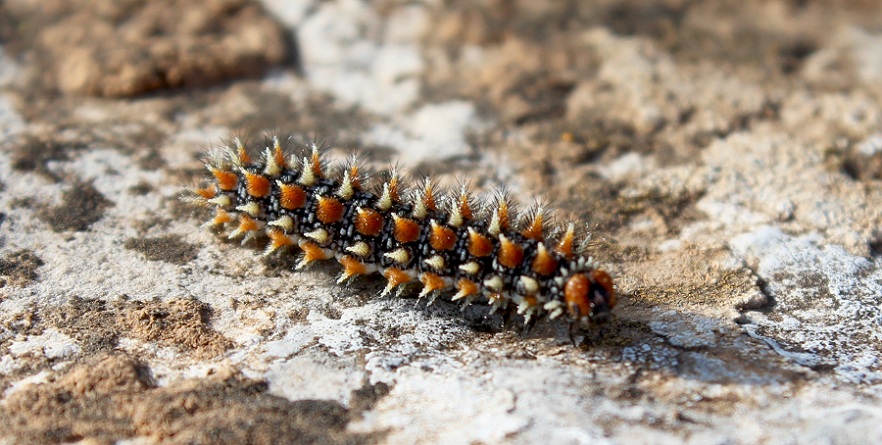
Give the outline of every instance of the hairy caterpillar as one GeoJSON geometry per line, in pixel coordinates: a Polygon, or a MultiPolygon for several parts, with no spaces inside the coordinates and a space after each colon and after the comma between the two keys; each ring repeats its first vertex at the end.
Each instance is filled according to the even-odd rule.
{"type": "Polygon", "coordinates": [[[362,185],[367,181],[354,157],[350,162],[329,170],[316,143],[302,153],[289,152],[275,136],[262,155],[255,155],[237,138],[233,147],[218,147],[209,152],[205,165],[212,177],[209,186],[190,190],[187,199],[216,209],[209,226],[234,228],[228,237],[246,240],[261,234],[268,238],[267,254],[287,246],[297,246],[302,253],[297,270],[320,260],[336,259],[343,267],[338,283],[360,275],[379,272],[386,280],[383,296],[405,283],[419,281],[422,285],[420,297],[455,291],[450,299],[468,304],[483,298],[492,306],[491,313],[502,307],[524,315],[526,325],[544,315],[551,319],[566,316],[571,329],[609,320],[617,299],[612,277],[579,251],[573,223],[553,237],[545,237],[547,218],[543,207],[516,216],[505,194],[498,196],[482,209],[475,211],[471,196],[464,185],[458,195],[439,194],[429,178],[418,188],[406,189],[394,169],[374,192],[362,185]]]}

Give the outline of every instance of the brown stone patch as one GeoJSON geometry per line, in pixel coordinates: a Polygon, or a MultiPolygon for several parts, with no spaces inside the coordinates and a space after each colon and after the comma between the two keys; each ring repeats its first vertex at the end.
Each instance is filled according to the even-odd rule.
{"type": "MultiPolygon", "coordinates": [[[[11,334],[0,339],[0,355],[8,354],[9,342],[17,337],[42,334],[47,328],[54,328],[75,340],[81,351],[78,357],[89,357],[116,351],[120,337],[134,338],[142,341],[176,348],[189,357],[197,359],[209,359],[217,357],[232,346],[232,342],[210,327],[210,309],[203,303],[192,300],[181,300],[142,302],[121,299],[114,301],[73,298],[63,306],[25,312],[0,320],[0,330],[11,334]]],[[[29,355],[16,358],[19,368],[10,375],[0,375],[0,393],[11,381],[49,368],[58,362],[54,359],[29,355]]]]}
{"type": "Polygon", "coordinates": [[[273,142],[264,136],[275,135],[296,135],[292,140],[282,139],[283,147],[304,146],[312,142],[311,137],[319,137],[332,143],[337,147],[354,147],[367,148],[358,136],[368,128],[373,119],[369,114],[356,107],[340,107],[328,96],[315,92],[301,99],[296,100],[267,88],[262,83],[242,81],[232,85],[221,94],[208,91],[195,92],[199,97],[188,98],[179,105],[184,109],[194,108],[194,100],[202,101],[197,109],[202,113],[208,110],[223,110],[205,115],[205,125],[220,125],[234,130],[233,136],[238,136],[250,146],[273,146],[273,142]]]}
{"type": "MultiPolygon", "coordinates": [[[[59,443],[86,440],[102,444],[129,437],[146,437],[163,443],[274,444],[294,443],[351,444],[374,443],[377,437],[347,433],[346,428],[354,413],[335,401],[313,400],[292,401],[267,394],[267,383],[245,378],[226,368],[205,379],[187,380],[158,389],[149,378],[149,370],[131,358],[120,354],[91,360],[60,375],[50,376],[48,383],[31,385],[11,394],[0,408],[0,428],[20,443],[59,443]]],[[[355,411],[372,405],[371,399],[376,399],[386,392],[385,388],[373,389],[374,397],[363,397],[366,389],[354,395],[354,399],[368,401],[356,404],[355,411]]]]}
{"type": "Polygon", "coordinates": [[[73,299],[70,303],[57,309],[44,312],[42,319],[47,327],[53,326],[78,341],[85,353],[113,350],[122,336],[179,348],[196,358],[210,358],[222,353],[231,346],[231,342],[210,327],[210,308],[204,303],[193,300],[152,301],[148,302],[120,300],[116,301],[73,299]]]}
{"type": "Polygon", "coordinates": [[[129,194],[137,196],[143,196],[156,190],[155,189],[154,185],[149,183],[145,181],[142,181],[137,184],[129,187],[128,192],[129,194]]]}
{"type": "MultiPolygon", "coordinates": [[[[528,190],[542,190],[542,196],[554,197],[555,217],[558,221],[579,221],[579,227],[586,228],[596,234],[604,234],[604,238],[594,237],[592,243],[602,243],[621,236],[634,236],[630,223],[636,220],[646,220],[652,223],[651,235],[675,235],[686,225],[706,218],[704,214],[694,206],[704,193],[704,189],[682,187],[641,189],[639,193],[621,193],[627,189],[629,178],[612,180],[602,176],[595,162],[610,162],[628,152],[652,153],[652,144],[646,139],[633,133],[607,134],[608,139],[593,136],[583,139],[575,133],[568,133],[572,137],[549,144],[533,144],[506,147],[509,158],[517,167],[520,180],[525,182],[528,190]]],[[[666,164],[679,162],[680,156],[657,153],[647,155],[666,164]]],[[[617,252],[613,257],[622,257],[617,252]]]]}
{"type": "Polygon", "coordinates": [[[231,342],[220,334],[209,327],[210,307],[204,303],[193,300],[173,300],[168,302],[155,301],[147,302],[133,301],[130,306],[121,311],[118,321],[121,333],[148,342],[156,342],[185,349],[199,356],[206,357],[216,356],[231,346],[231,342]]]}
{"type": "Polygon", "coordinates": [[[40,318],[40,328],[53,327],[76,340],[84,354],[92,354],[112,351],[116,346],[121,333],[121,328],[118,321],[120,317],[119,311],[121,303],[110,303],[103,300],[74,298],[67,304],[59,308],[43,311],[40,318]]]}
{"type": "Polygon", "coordinates": [[[59,176],[48,168],[48,162],[53,161],[68,161],[72,153],[84,150],[87,146],[85,142],[73,140],[66,140],[56,137],[54,132],[50,131],[45,134],[39,135],[25,135],[20,142],[16,143],[12,152],[12,169],[19,171],[37,173],[54,181],[62,180],[59,176]]]}
{"type": "Polygon", "coordinates": [[[198,253],[198,247],[182,240],[179,236],[173,235],[165,235],[151,238],[131,238],[124,243],[125,248],[136,251],[142,254],[150,261],[162,261],[174,264],[181,265],[186,264],[195,259],[198,253]]]}
{"type": "Polygon", "coordinates": [[[878,151],[870,154],[862,152],[855,144],[850,144],[841,157],[841,168],[843,172],[853,179],[865,182],[876,181],[882,180],[882,151],[878,151]]]}
{"type": "Polygon", "coordinates": [[[129,358],[122,356],[111,356],[75,367],[63,375],[51,377],[47,383],[33,385],[16,392],[4,399],[4,404],[0,409],[0,429],[11,435],[20,443],[59,443],[76,441],[88,438],[97,439],[97,443],[111,443],[114,439],[135,436],[135,428],[131,421],[135,406],[145,391],[153,386],[144,368],[129,358]]]}
{"type": "Polygon", "coordinates": [[[203,86],[234,78],[259,76],[272,66],[285,62],[291,51],[283,28],[265,13],[257,3],[246,0],[203,0],[194,2],[175,0],[117,2],[112,0],[92,1],[88,0],[20,2],[5,9],[21,24],[9,37],[13,50],[24,51],[34,47],[44,82],[68,93],[108,96],[134,96],[159,89],[189,86],[203,86]]]}
{"type": "Polygon", "coordinates": [[[731,307],[756,309],[769,302],[758,291],[759,284],[757,279],[748,268],[734,268],[728,264],[731,260],[729,250],[723,247],[690,246],[680,251],[663,253],[653,256],[637,265],[629,267],[628,273],[641,287],[634,289],[633,302],[650,307],[664,306],[678,308],[701,307],[731,307]]]}
{"type": "Polygon", "coordinates": [[[636,152],[644,155],[657,154],[662,164],[677,164],[686,160],[673,157],[671,151],[654,133],[642,134],[628,122],[622,122],[611,119],[598,113],[582,111],[566,119],[550,123],[536,128],[534,137],[538,143],[549,143],[557,145],[563,156],[570,158],[570,163],[583,164],[609,162],[627,153],[636,152]]]}
{"type": "Polygon", "coordinates": [[[352,391],[350,400],[351,405],[350,408],[356,412],[363,412],[372,409],[377,402],[386,396],[387,396],[391,388],[386,384],[382,382],[379,382],[374,385],[366,384],[360,388],[352,391]]]}
{"type": "Polygon", "coordinates": [[[357,444],[375,442],[370,436],[346,433],[346,427],[351,419],[350,411],[336,401],[320,400],[302,400],[292,401],[266,394],[267,386],[265,382],[251,380],[228,372],[203,381],[189,381],[177,386],[156,391],[136,408],[134,420],[137,431],[161,442],[186,444],[193,443],[243,443],[266,444],[287,443],[310,444],[357,444]]]}
{"type": "Polygon", "coordinates": [[[41,210],[37,215],[41,220],[50,225],[53,231],[57,232],[70,231],[86,231],[93,224],[103,218],[105,209],[114,204],[89,183],[75,182],[63,195],[61,204],[41,210]]]}
{"type": "Polygon", "coordinates": [[[38,279],[37,269],[45,263],[34,253],[28,250],[19,250],[0,258],[0,288],[7,286],[5,285],[18,286],[25,286],[38,279]]]}
{"type": "Polygon", "coordinates": [[[27,121],[39,123],[36,130],[14,137],[9,143],[13,169],[22,172],[36,173],[56,183],[68,179],[48,167],[53,162],[65,162],[92,148],[114,148],[126,155],[133,157],[141,168],[148,171],[159,170],[167,165],[157,149],[164,143],[166,133],[142,122],[146,113],[143,109],[126,111],[124,106],[110,112],[115,122],[106,122],[110,126],[117,125],[117,131],[109,132],[89,122],[81,122],[72,117],[75,113],[74,109],[83,103],[72,100],[49,100],[45,97],[35,97],[21,100],[19,111],[27,121]]]}
{"type": "MultiPolygon", "coordinates": [[[[33,311],[26,311],[14,314],[0,313],[0,330],[3,334],[0,338],[0,357],[9,355],[11,343],[17,337],[21,338],[31,335],[38,335],[44,331],[40,323],[40,316],[33,311]]],[[[26,375],[34,374],[47,367],[48,359],[42,356],[38,357],[33,354],[25,354],[15,359],[15,371],[6,373],[0,373],[0,394],[15,381],[26,375]]],[[[0,293],[0,302],[6,298],[5,293],[0,293]]]]}

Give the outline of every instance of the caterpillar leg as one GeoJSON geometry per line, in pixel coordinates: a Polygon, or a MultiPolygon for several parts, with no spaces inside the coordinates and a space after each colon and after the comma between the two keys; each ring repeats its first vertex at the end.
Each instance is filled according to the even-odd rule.
{"type": "Polygon", "coordinates": [[[532,330],[536,325],[540,319],[537,317],[526,317],[524,325],[521,334],[523,336],[527,336],[532,330]]]}

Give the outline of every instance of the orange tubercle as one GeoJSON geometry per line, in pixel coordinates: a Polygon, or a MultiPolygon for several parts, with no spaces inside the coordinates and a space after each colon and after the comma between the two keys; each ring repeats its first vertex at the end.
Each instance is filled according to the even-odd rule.
{"type": "Polygon", "coordinates": [[[212,221],[212,224],[219,225],[233,221],[233,219],[229,213],[221,208],[217,208],[215,216],[212,221]]]}
{"type": "Polygon", "coordinates": [[[412,280],[412,277],[408,273],[401,270],[397,268],[388,268],[383,272],[383,276],[387,279],[387,287],[391,289],[401,284],[406,283],[412,280]]]}
{"type": "Polygon", "coordinates": [[[204,188],[198,188],[193,190],[197,195],[205,199],[213,199],[217,194],[217,190],[216,185],[212,184],[204,188]]]}
{"type": "Polygon", "coordinates": [[[321,157],[317,149],[314,149],[312,153],[311,160],[311,169],[313,173],[316,177],[322,178],[323,176],[321,157]]]}
{"type": "Polygon", "coordinates": [[[446,286],[444,279],[440,276],[433,273],[425,272],[420,275],[419,279],[425,285],[420,295],[425,295],[433,291],[439,290],[443,290],[446,286]]]}
{"type": "Polygon", "coordinates": [[[573,247],[575,236],[574,231],[574,227],[571,223],[568,227],[567,231],[561,239],[555,249],[555,251],[564,256],[566,259],[570,260],[574,257],[573,251],[573,247]]]}
{"type": "Polygon", "coordinates": [[[288,210],[292,210],[300,208],[305,204],[307,196],[303,188],[296,184],[286,184],[278,182],[281,194],[280,199],[280,203],[281,207],[288,210]]]}
{"type": "Polygon", "coordinates": [[[433,189],[432,183],[427,179],[424,190],[423,202],[426,207],[431,210],[437,210],[433,189]]]}
{"type": "Polygon", "coordinates": [[[506,236],[500,236],[500,247],[498,255],[498,259],[499,263],[508,268],[514,268],[520,265],[524,258],[524,251],[523,247],[511,241],[506,236]]]}
{"type": "Polygon", "coordinates": [[[276,141],[274,147],[273,157],[276,164],[277,164],[283,169],[287,168],[287,163],[285,159],[284,151],[278,141],[276,141]]]}
{"type": "Polygon", "coordinates": [[[394,224],[394,228],[393,235],[396,241],[402,243],[406,243],[415,241],[419,238],[420,232],[420,226],[416,221],[393,214],[394,224]]]}
{"type": "Polygon", "coordinates": [[[506,230],[509,228],[509,224],[508,203],[504,200],[500,202],[498,209],[499,224],[501,230],[506,230]]]}
{"type": "Polygon", "coordinates": [[[349,176],[350,174],[350,181],[353,188],[357,190],[361,188],[361,181],[359,175],[359,168],[357,165],[353,164],[350,169],[349,176]]]}
{"type": "Polygon", "coordinates": [[[343,276],[340,278],[344,280],[352,276],[367,274],[367,266],[354,256],[347,255],[339,258],[338,262],[344,267],[343,276]]]}
{"type": "Polygon", "coordinates": [[[344,211],[344,205],[338,200],[332,197],[324,196],[320,196],[318,200],[316,211],[316,215],[319,220],[320,221],[325,224],[329,224],[337,222],[342,219],[344,211]]]}
{"type": "Polygon", "coordinates": [[[376,236],[380,234],[383,228],[384,222],[384,217],[378,212],[372,209],[364,208],[359,208],[355,220],[355,227],[356,231],[365,236],[376,236]]]}
{"type": "Polygon", "coordinates": [[[493,246],[490,239],[483,235],[472,229],[469,229],[469,239],[468,248],[469,254],[475,257],[484,257],[490,255],[493,251],[493,246]]]}
{"type": "Polygon", "coordinates": [[[458,291],[458,295],[465,297],[479,294],[479,288],[476,282],[466,279],[461,279],[456,282],[456,287],[458,291]]]}
{"type": "Polygon", "coordinates": [[[454,231],[438,224],[434,221],[431,222],[431,230],[432,230],[429,241],[433,249],[438,250],[451,250],[455,246],[457,239],[454,231]]]}
{"type": "Polygon", "coordinates": [[[543,243],[539,243],[538,247],[538,251],[531,264],[532,270],[538,274],[545,276],[550,276],[557,270],[558,263],[554,256],[546,250],[543,243]]]}
{"type": "Polygon", "coordinates": [[[530,226],[523,230],[521,233],[524,237],[538,241],[542,241],[544,237],[543,234],[543,216],[541,213],[537,213],[531,222],[530,226]]]}
{"type": "Polygon", "coordinates": [[[611,309],[616,305],[617,297],[615,290],[615,286],[612,277],[606,272],[602,270],[592,270],[589,275],[592,280],[604,288],[609,296],[607,303],[611,309]]]}
{"type": "Polygon", "coordinates": [[[389,193],[392,201],[397,203],[399,200],[399,192],[398,188],[399,182],[397,176],[393,175],[388,182],[389,193]]]}
{"type": "Polygon", "coordinates": [[[235,142],[237,146],[237,154],[240,164],[247,164],[251,163],[251,159],[244,144],[236,137],[235,142]]]}
{"type": "Polygon", "coordinates": [[[215,178],[219,189],[225,191],[234,191],[238,186],[238,176],[233,172],[218,169],[212,166],[208,166],[209,169],[215,178]]]}
{"type": "Polygon", "coordinates": [[[469,220],[473,218],[473,215],[469,201],[468,194],[462,193],[459,199],[459,210],[464,219],[469,220]]]}
{"type": "Polygon", "coordinates": [[[591,312],[590,302],[587,295],[590,287],[590,282],[588,277],[584,274],[579,273],[572,276],[567,280],[564,291],[564,297],[571,315],[575,318],[589,315],[591,312]]]}
{"type": "Polygon", "coordinates": [[[284,246],[293,245],[293,241],[292,238],[285,234],[283,230],[276,228],[271,229],[267,230],[267,234],[270,239],[271,243],[270,250],[274,251],[275,250],[284,246]]]}
{"type": "Polygon", "coordinates": [[[315,243],[310,241],[300,241],[299,246],[304,252],[304,261],[308,263],[319,260],[329,259],[330,257],[325,251],[322,247],[315,243]]]}
{"type": "Polygon", "coordinates": [[[267,196],[270,191],[270,180],[262,175],[249,172],[245,169],[244,173],[246,181],[246,189],[249,195],[256,198],[261,198],[267,196]]]}
{"type": "Polygon", "coordinates": [[[242,213],[239,216],[239,225],[236,231],[242,233],[253,231],[259,228],[258,222],[253,218],[246,214],[242,213]]]}

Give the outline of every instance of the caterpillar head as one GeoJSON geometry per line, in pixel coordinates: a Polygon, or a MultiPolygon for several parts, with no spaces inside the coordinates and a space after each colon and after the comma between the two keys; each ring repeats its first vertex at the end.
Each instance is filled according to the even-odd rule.
{"type": "Polygon", "coordinates": [[[603,323],[611,320],[611,311],[616,304],[616,295],[614,283],[609,274],[602,270],[594,269],[572,274],[567,278],[564,288],[564,298],[570,320],[578,322],[584,326],[593,323],[603,323]]]}

